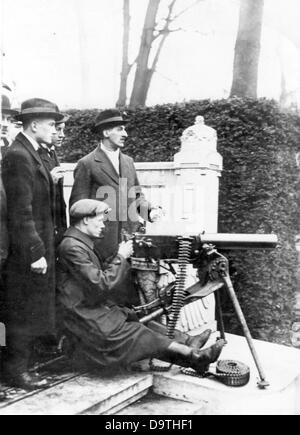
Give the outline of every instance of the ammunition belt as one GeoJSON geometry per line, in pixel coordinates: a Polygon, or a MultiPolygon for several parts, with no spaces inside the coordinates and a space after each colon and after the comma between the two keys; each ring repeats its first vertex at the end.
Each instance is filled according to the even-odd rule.
{"type": "Polygon", "coordinates": [[[198,373],[192,369],[181,368],[183,374],[187,375],[201,378],[205,378],[211,376],[218,380],[227,386],[234,387],[239,387],[247,385],[250,379],[250,371],[249,367],[242,363],[238,361],[228,360],[220,360],[217,364],[216,373],[211,372],[207,372],[203,375],[198,373]]]}

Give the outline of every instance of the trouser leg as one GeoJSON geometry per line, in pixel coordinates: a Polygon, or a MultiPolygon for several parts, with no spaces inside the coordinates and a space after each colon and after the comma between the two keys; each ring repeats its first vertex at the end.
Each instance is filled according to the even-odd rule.
{"type": "MultiPolygon", "coordinates": [[[[159,333],[166,336],[167,334],[167,327],[164,325],[158,322],[154,321],[150,321],[146,326],[153,331],[157,333],[159,333]]],[[[174,330],[174,340],[179,343],[184,344],[186,343],[189,338],[190,337],[186,334],[178,330],[174,330]]]]}
{"type": "Polygon", "coordinates": [[[31,336],[25,334],[20,331],[13,331],[8,328],[7,331],[7,345],[4,358],[3,365],[3,369],[5,374],[13,377],[28,371],[32,348],[32,344],[33,340],[31,336]]]}

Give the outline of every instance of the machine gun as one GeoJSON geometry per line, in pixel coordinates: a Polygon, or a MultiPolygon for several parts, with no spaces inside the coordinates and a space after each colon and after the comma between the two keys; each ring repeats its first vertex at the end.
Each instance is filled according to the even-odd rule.
{"type": "MultiPolygon", "coordinates": [[[[220,252],[224,250],[271,249],[276,247],[278,243],[277,235],[249,234],[191,234],[187,236],[177,235],[147,235],[138,233],[130,237],[134,242],[134,256],[132,260],[132,268],[137,271],[137,275],[147,272],[149,277],[149,272],[153,274],[154,280],[148,279],[147,288],[142,289],[140,297],[141,301],[141,306],[135,308],[138,314],[142,314],[141,323],[146,323],[166,313],[168,321],[168,337],[173,338],[175,328],[180,315],[181,308],[185,305],[214,293],[216,297],[216,302],[221,338],[225,339],[225,335],[219,291],[225,285],[241,325],[260,376],[259,387],[263,389],[269,386],[255,349],[250,331],[233,287],[229,272],[229,260],[220,252]],[[175,281],[164,288],[158,289],[156,285],[155,275],[159,270],[164,259],[164,266],[168,265],[170,271],[174,273],[175,281]],[[199,282],[186,290],[186,283],[187,273],[189,263],[197,269],[199,282]],[[177,274],[172,264],[177,264],[177,274]]],[[[128,240],[128,236],[123,237],[128,240]]]]}

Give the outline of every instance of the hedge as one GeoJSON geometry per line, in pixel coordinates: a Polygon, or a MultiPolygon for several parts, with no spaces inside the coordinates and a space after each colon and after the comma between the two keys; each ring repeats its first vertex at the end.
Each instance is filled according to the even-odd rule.
{"type": "MultiPolygon", "coordinates": [[[[171,161],[174,155],[180,148],[180,138],[183,130],[193,124],[196,115],[204,115],[207,124],[218,131],[218,149],[224,159],[224,170],[221,180],[220,192],[219,231],[237,233],[277,233],[280,240],[280,246],[274,251],[241,251],[237,253],[228,252],[234,284],[243,309],[254,337],[285,343],[289,343],[289,331],[293,316],[293,307],[295,302],[297,258],[294,239],[299,232],[299,174],[295,157],[300,147],[300,116],[292,113],[282,113],[275,101],[263,99],[257,100],[236,98],[229,100],[212,101],[206,100],[174,105],[164,105],[133,110],[128,109],[128,116],[130,120],[128,127],[129,137],[125,151],[137,161],[171,161]]],[[[62,161],[75,162],[81,157],[91,151],[97,144],[97,138],[92,131],[93,123],[97,110],[90,111],[70,111],[72,117],[67,128],[67,140],[63,150],[62,161]]],[[[228,299],[223,295],[223,300],[227,330],[234,333],[241,333],[240,328],[228,299]]]]}

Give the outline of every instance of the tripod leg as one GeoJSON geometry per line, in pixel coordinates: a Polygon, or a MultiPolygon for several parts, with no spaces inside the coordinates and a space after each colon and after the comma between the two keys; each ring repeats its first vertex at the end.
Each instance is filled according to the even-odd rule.
{"type": "Polygon", "coordinates": [[[225,283],[230,297],[239,320],[242,326],[244,334],[246,338],[251,352],[258,370],[261,379],[258,384],[259,388],[263,389],[271,385],[266,381],[266,377],[260,362],[256,351],[254,345],[252,337],[245,318],[238,300],[233,287],[232,282],[228,275],[222,277],[225,283]]]}
{"type": "Polygon", "coordinates": [[[219,295],[219,290],[215,292],[216,308],[216,314],[217,318],[218,328],[220,332],[221,338],[222,339],[226,341],[225,333],[225,329],[224,325],[222,309],[221,302],[220,293],[219,295]]]}

